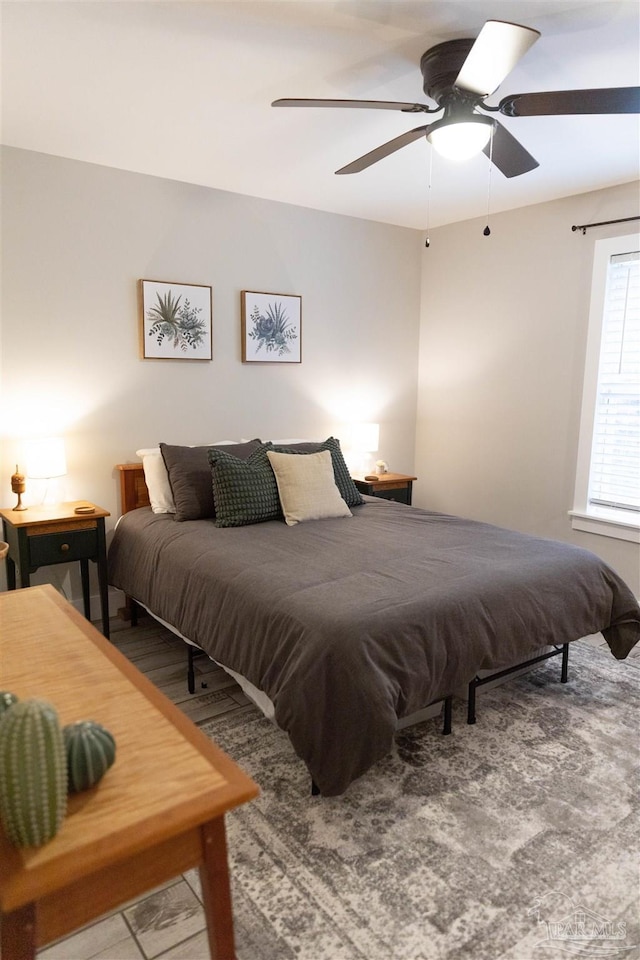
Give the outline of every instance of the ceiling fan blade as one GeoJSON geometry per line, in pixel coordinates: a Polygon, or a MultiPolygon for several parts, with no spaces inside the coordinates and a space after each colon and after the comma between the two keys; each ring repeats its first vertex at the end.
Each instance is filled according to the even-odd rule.
{"type": "Polygon", "coordinates": [[[489,142],[483,150],[505,177],[510,178],[529,172],[540,165],[506,128],[494,120],[493,144],[489,142]]]}
{"type": "Polygon", "coordinates": [[[640,114],[640,87],[626,87],[544,92],[517,94],[506,97],[501,100],[498,109],[503,115],[512,117],[527,116],[544,116],[580,114],[640,114]]]}
{"type": "Polygon", "coordinates": [[[424,104],[406,102],[333,99],[279,99],[272,102],[271,107],[320,107],[343,108],[376,109],[392,110],[410,113],[435,113],[442,108],[430,108],[424,104]]]}
{"type": "Polygon", "coordinates": [[[408,131],[378,147],[342,168],[336,171],[336,174],[350,174],[360,172],[373,164],[395,152],[403,147],[425,135],[428,126],[422,126],[408,131]]]}
{"type": "Polygon", "coordinates": [[[521,25],[489,19],[484,25],[465,60],[455,81],[455,86],[485,97],[493,93],[528,50],[540,37],[539,31],[521,25]]]}

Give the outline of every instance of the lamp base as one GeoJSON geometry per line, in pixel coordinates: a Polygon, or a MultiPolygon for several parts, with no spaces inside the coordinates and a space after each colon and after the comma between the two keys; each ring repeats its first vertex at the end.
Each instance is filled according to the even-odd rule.
{"type": "Polygon", "coordinates": [[[25,492],[26,487],[25,482],[25,476],[19,472],[19,467],[16,463],[16,471],[11,477],[11,489],[13,493],[17,494],[18,498],[17,504],[13,509],[16,511],[22,511],[28,508],[22,504],[21,497],[22,493],[25,492]]]}

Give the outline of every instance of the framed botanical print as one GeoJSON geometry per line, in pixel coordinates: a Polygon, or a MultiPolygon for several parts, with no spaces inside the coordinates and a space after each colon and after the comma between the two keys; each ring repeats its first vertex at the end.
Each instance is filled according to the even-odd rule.
{"type": "Polygon", "coordinates": [[[301,296],[249,291],[241,291],[242,358],[242,362],[301,363],[301,296]]]}
{"type": "Polygon", "coordinates": [[[212,360],[212,287],[203,285],[177,283],[140,279],[138,283],[139,295],[141,351],[142,359],[212,360]]]}

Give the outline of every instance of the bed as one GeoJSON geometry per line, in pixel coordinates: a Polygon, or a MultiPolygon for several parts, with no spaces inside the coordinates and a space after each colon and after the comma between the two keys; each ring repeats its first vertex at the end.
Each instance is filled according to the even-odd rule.
{"type": "MultiPolygon", "coordinates": [[[[569,643],[601,631],[614,657],[624,659],[640,638],[640,609],[630,589],[611,568],[589,551],[486,524],[375,498],[359,497],[344,514],[289,523],[288,505],[277,518],[224,526],[224,513],[214,513],[224,500],[214,482],[213,506],[197,507],[194,516],[159,511],[147,488],[150,472],[144,464],[120,464],[122,512],[109,547],[109,582],[266,698],[276,722],[287,734],[321,795],[336,796],[391,750],[398,723],[432,703],[450,702],[451,694],[479,682],[483,671],[503,671],[539,656],[539,650],[563,651],[564,676],[569,643]]],[[[301,462],[308,473],[315,452],[333,467],[335,447],[324,444],[279,446],[254,441],[251,454],[236,458],[237,445],[220,450],[206,466],[214,473],[221,463],[231,470],[231,500],[236,482],[236,459],[249,472],[259,443],[263,461],[266,447],[285,457],[286,469],[301,462]]],[[[181,458],[162,446],[175,494],[189,489],[191,473],[170,470],[181,458]]],[[[213,474],[199,471],[204,500],[213,474]]],[[[201,458],[204,448],[170,448],[201,458]]],[[[269,465],[277,462],[268,449],[269,465]]]]}

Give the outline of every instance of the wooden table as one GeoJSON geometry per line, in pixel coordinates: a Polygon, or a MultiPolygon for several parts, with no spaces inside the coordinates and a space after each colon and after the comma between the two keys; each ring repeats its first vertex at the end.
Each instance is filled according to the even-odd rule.
{"type": "Polygon", "coordinates": [[[47,700],[57,708],[61,725],[89,718],[106,726],[116,738],[116,761],[97,786],[69,797],[68,813],[57,836],[40,848],[21,849],[11,845],[0,828],[0,906],[2,913],[0,948],[3,960],[32,960],[37,949],[192,867],[199,866],[211,957],[220,960],[235,957],[224,820],[224,812],[257,796],[258,787],[49,584],[0,594],[0,689],[17,694],[20,699],[35,697],[47,700]]]}

